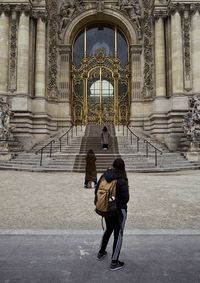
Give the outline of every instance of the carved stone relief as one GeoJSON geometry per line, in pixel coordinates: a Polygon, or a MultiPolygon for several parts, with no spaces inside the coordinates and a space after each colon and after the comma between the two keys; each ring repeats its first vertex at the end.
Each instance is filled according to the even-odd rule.
{"type": "Polygon", "coordinates": [[[118,0],[118,3],[117,8],[121,11],[127,14],[130,18],[131,19],[132,19],[137,16],[141,16],[141,8],[139,2],[139,0],[118,0]]]}
{"type": "Polygon", "coordinates": [[[2,98],[0,98],[0,140],[8,140],[10,137],[11,133],[13,129],[14,128],[10,126],[10,119],[13,115],[13,112],[12,112],[10,107],[8,103],[2,98]]]}
{"type": "Polygon", "coordinates": [[[10,32],[10,51],[9,70],[9,89],[12,93],[13,92],[16,90],[16,74],[17,56],[17,27],[18,29],[17,20],[17,15],[16,11],[13,11],[11,19],[10,32]]]}
{"type": "Polygon", "coordinates": [[[0,4],[0,16],[3,12],[8,15],[9,15],[10,11],[10,5],[8,4],[0,4]]]}
{"type": "Polygon", "coordinates": [[[184,57],[184,66],[185,78],[186,80],[190,80],[191,76],[191,40],[190,36],[191,28],[191,18],[189,12],[190,11],[185,11],[183,19],[183,39],[184,57]]]}
{"type": "Polygon", "coordinates": [[[57,48],[58,40],[58,36],[57,36],[59,28],[58,13],[58,1],[56,0],[49,0],[48,7],[49,5],[49,22],[48,20],[49,26],[49,32],[48,37],[49,41],[48,60],[48,83],[47,87],[48,93],[49,98],[54,100],[57,99],[58,95],[57,82],[57,72],[58,74],[57,65],[57,58],[58,52],[57,48]]]}
{"type": "Polygon", "coordinates": [[[144,81],[142,93],[143,93],[144,98],[152,97],[153,95],[154,90],[153,83],[153,74],[154,66],[153,62],[152,37],[152,16],[151,12],[153,1],[149,0],[144,0],[143,3],[144,8],[143,29],[143,34],[144,62],[144,81]]]}
{"type": "Polygon", "coordinates": [[[84,6],[83,0],[63,0],[61,3],[59,10],[59,18],[60,16],[59,25],[59,38],[61,39],[63,31],[64,31],[68,23],[81,12],[85,9],[85,4],[84,6]]]}
{"type": "Polygon", "coordinates": [[[139,0],[118,0],[118,2],[116,6],[113,6],[113,8],[118,10],[125,15],[134,23],[137,30],[138,36],[138,37],[140,40],[142,36],[141,33],[141,23],[142,11],[139,2],[139,0]]]}
{"type": "Polygon", "coordinates": [[[200,95],[195,95],[197,96],[193,96],[189,101],[189,111],[184,117],[183,125],[183,129],[185,133],[189,139],[195,142],[198,141],[200,141],[200,95]]]}
{"type": "Polygon", "coordinates": [[[35,19],[39,19],[40,18],[44,23],[47,19],[47,15],[48,16],[46,11],[38,10],[33,10],[32,13],[32,17],[35,19]]]}

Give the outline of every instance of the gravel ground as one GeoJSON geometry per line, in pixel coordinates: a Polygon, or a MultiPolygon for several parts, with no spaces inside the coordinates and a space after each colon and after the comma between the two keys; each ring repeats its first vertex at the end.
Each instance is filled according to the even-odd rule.
{"type": "MultiPolygon", "coordinates": [[[[94,189],[83,189],[84,174],[80,173],[43,173],[10,171],[0,171],[0,229],[101,229],[100,217],[94,211],[94,189]]],[[[174,173],[128,173],[130,192],[130,201],[128,207],[128,217],[126,225],[126,229],[144,229],[200,229],[200,173],[198,169],[191,171],[182,171],[174,173]]]]}

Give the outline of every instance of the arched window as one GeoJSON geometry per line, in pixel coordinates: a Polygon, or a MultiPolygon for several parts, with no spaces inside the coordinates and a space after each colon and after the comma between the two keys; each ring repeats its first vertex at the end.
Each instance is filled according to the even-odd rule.
{"type": "Polygon", "coordinates": [[[98,49],[103,48],[105,51],[106,56],[118,57],[120,59],[121,65],[124,68],[128,63],[128,45],[126,39],[121,31],[115,26],[98,24],[94,26],[87,26],[79,33],[74,42],[73,51],[73,62],[77,68],[79,68],[84,57],[93,56],[98,49]]]}
{"type": "Polygon", "coordinates": [[[100,95],[100,91],[102,87],[102,96],[106,97],[107,96],[112,96],[114,94],[114,90],[113,86],[109,81],[105,80],[102,81],[98,80],[92,84],[90,88],[91,95],[94,96],[98,96],[100,95]],[[102,84],[101,86],[99,85],[102,84]]]}

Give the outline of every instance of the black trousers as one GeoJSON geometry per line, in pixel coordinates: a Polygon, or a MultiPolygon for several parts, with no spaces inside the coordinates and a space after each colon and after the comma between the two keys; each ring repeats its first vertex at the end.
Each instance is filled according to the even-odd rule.
{"type": "Polygon", "coordinates": [[[113,231],[114,233],[114,237],[112,255],[112,261],[117,261],[119,257],[121,249],[123,237],[123,233],[126,219],[127,217],[127,213],[125,209],[121,209],[119,212],[119,216],[118,214],[111,215],[113,216],[107,217],[105,219],[106,225],[106,229],[103,235],[99,252],[102,253],[105,251],[111,235],[113,231]]]}
{"type": "Polygon", "coordinates": [[[101,147],[108,149],[108,144],[103,144],[103,146],[101,147]]]}

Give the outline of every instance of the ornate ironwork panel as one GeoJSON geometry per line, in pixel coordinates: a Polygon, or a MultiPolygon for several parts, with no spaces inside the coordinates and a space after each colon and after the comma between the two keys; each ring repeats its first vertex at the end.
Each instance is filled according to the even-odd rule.
{"type": "Polygon", "coordinates": [[[106,123],[111,123],[115,124],[122,123],[126,123],[129,119],[129,109],[130,105],[129,96],[129,72],[128,68],[124,69],[121,68],[119,59],[115,57],[107,56],[104,48],[99,48],[93,56],[87,57],[84,58],[79,69],[73,66],[72,71],[73,86],[72,99],[72,108],[74,123],[76,124],[81,122],[85,124],[90,123],[97,123],[101,124],[106,123]]]}

